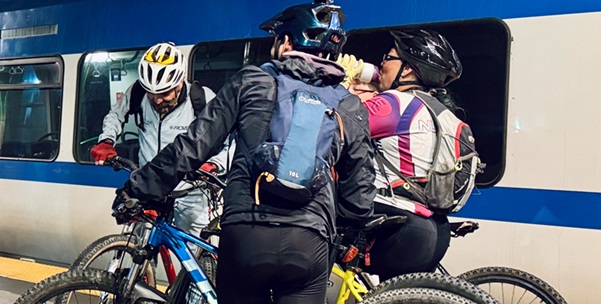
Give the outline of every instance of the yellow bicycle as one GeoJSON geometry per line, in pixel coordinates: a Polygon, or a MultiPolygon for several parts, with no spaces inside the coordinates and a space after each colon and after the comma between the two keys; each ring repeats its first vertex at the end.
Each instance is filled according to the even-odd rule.
{"type": "MultiPolygon", "coordinates": [[[[431,303],[463,303],[467,298],[469,303],[500,303],[490,297],[490,293],[504,304],[530,302],[550,304],[566,304],[565,300],[553,288],[537,277],[520,270],[504,267],[488,267],[472,270],[456,277],[451,276],[442,265],[438,265],[439,273],[415,273],[398,276],[381,283],[373,280],[370,275],[362,271],[360,266],[370,263],[369,252],[372,240],[371,236],[377,230],[389,225],[399,225],[405,221],[406,217],[394,217],[378,216],[360,227],[350,228],[339,228],[339,233],[334,241],[329,263],[333,266],[328,286],[327,304],[364,303],[392,303],[403,300],[417,300],[421,303],[430,303],[424,298],[432,298],[431,303]],[[506,291],[505,295],[496,293],[490,286],[501,285],[499,288],[506,291]]],[[[478,223],[467,221],[465,222],[451,223],[451,237],[464,236],[478,229],[478,223]]]]}
{"type": "Polygon", "coordinates": [[[395,277],[380,284],[373,282],[369,275],[361,270],[360,265],[368,265],[370,261],[369,251],[373,242],[373,233],[388,226],[402,224],[408,219],[404,216],[388,217],[384,215],[379,215],[356,227],[340,227],[331,251],[330,260],[332,267],[329,285],[328,304],[346,304],[348,300],[365,303],[387,303],[389,299],[417,301],[421,303],[499,303],[482,290],[462,280],[446,274],[434,273],[414,273],[395,277]],[[334,299],[334,294],[337,290],[337,295],[334,299]]]}

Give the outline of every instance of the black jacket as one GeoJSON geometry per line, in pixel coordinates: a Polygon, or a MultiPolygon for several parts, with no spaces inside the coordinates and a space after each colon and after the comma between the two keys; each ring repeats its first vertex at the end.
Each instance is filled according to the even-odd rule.
{"type": "MultiPolygon", "coordinates": [[[[251,177],[243,149],[251,151],[263,141],[269,131],[269,123],[277,95],[276,80],[260,68],[253,66],[243,68],[230,79],[190,126],[187,133],[180,135],[145,166],[134,172],[124,190],[133,197],[141,199],[153,199],[164,197],[175,187],[185,174],[198,168],[211,156],[218,152],[221,145],[231,132],[236,131],[236,149],[228,176],[228,185],[224,193],[224,209],[221,224],[262,222],[261,223],[293,225],[315,229],[329,240],[335,233],[335,220],[337,216],[349,220],[362,220],[373,213],[373,199],[376,193],[374,182],[373,150],[371,146],[367,111],[356,96],[350,95],[340,103],[338,111],[342,118],[344,127],[344,144],[339,152],[339,134],[332,145],[332,157],[340,155],[334,166],[339,176],[337,184],[331,183],[320,191],[313,201],[301,208],[285,208],[286,203],[277,198],[261,195],[261,205],[254,204],[254,181],[251,177]]],[[[283,60],[273,62],[281,72],[313,85],[338,85],[345,75],[343,69],[333,62],[300,52],[286,53],[283,60]]]]}

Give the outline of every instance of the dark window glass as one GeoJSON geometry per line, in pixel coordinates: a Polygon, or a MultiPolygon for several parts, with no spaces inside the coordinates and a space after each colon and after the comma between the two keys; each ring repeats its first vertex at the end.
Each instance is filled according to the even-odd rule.
{"type": "Polygon", "coordinates": [[[193,48],[191,56],[192,60],[192,78],[199,81],[203,85],[211,88],[214,92],[218,92],[226,81],[241,68],[248,64],[259,65],[267,61],[271,58],[270,51],[274,41],[272,37],[210,42],[203,42],[198,44],[193,48]]]}
{"type": "Polygon", "coordinates": [[[0,60],[0,158],[32,159],[41,160],[54,160],[58,154],[61,116],[62,86],[62,60],[58,57],[49,57],[47,58],[35,58],[8,60],[0,60]]]}
{"type": "MultiPolygon", "coordinates": [[[[484,173],[477,176],[477,183],[479,187],[491,186],[500,180],[503,174],[505,166],[506,124],[508,97],[508,78],[510,33],[504,22],[498,19],[481,19],[475,20],[418,25],[421,28],[428,28],[436,30],[447,38],[457,53],[463,65],[463,73],[460,79],[450,84],[449,89],[457,98],[455,99],[464,110],[457,116],[469,124],[473,131],[476,139],[476,147],[482,159],[487,165],[484,173]]],[[[343,53],[354,54],[368,62],[379,65],[383,54],[387,53],[393,45],[388,30],[408,28],[413,26],[404,26],[350,31],[348,41],[344,48],[343,53]]]]}
{"type": "MultiPolygon", "coordinates": [[[[102,132],[103,120],[113,107],[124,100],[126,91],[138,79],[138,64],[146,49],[112,51],[101,51],[85,53],[80,62],[78,76],[78,89],[74,156],[78,162],[91,163],[90,149],[98,142],[98,137],[102,132]]],[[[123,131],[116,144],[116,149],[118,154],[137,162],[139,146],[138,141],[138,131],[133,118],[129,119],[127,124],[123,126],[123,131]]]]}

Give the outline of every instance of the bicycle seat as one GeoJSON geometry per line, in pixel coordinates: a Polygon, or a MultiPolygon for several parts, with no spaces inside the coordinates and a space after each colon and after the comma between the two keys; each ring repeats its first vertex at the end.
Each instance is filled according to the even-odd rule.
{"type": "Polygon", "coordinates": [[[477,222],[469,221],[465,221],[463,222],[458,222],[450,223],[451,231],[451,236],[454,237],[464,236],[475,231],[475,230],[479,229],[479,225],[477,222]]]}
{"type": "Polygon", "coordinates": [[[375,214],[368,218],[361,221],[356,221],[347,225],[343,225],[349,228],[365,232],[369,232],[386,226],[395,225],[403,223],[407,220],[407,216],[390,216],[390,217],[385,214],[375,214]]]}
{"type": "Polygon", "coordinates": [[[407,216],[397,215],[395,216],[385,216],[385,219],[375,225],[368,227],[366,226],[364,231],[367,232],[371,232],[376,231],[376,230],[390,227],[401,224],[406,222],[407,218],[407,216]]]}

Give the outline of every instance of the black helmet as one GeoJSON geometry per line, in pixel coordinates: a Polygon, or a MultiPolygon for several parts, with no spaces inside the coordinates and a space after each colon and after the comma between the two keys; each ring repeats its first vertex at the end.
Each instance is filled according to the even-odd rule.
{"type": "Polygon", "coordinates": [[[395,47],[401,58],[409,63],[416,71],[418,77],[424,86],[436,88],[443,88],[461,76],[462,72],[462,66],[460,61],[455,52],[447,40],[440,34],[432,30],[415,29],[404,31],[390,31],[395,43],[395,47]]]}
{"type": "Polygon", "coordinates": [[[308,51],[313,54],[316,51],[322,51],[330,55],[329,60],[336,60],[337,57],[346,41],[346,34],[342,26],[345,16],[340,7],[329,4],[329,1],[316,1],[315,3],[298,5],[290,7],[279,13],[270,19],[262,23],[259,28],[279,37],[287,34],[291,37],[294,48],[300,51],[308,51]]]}

